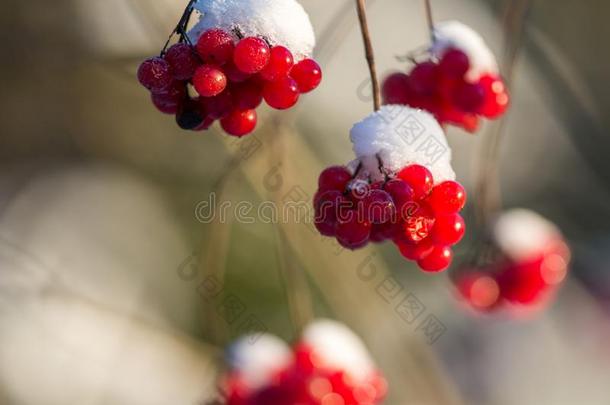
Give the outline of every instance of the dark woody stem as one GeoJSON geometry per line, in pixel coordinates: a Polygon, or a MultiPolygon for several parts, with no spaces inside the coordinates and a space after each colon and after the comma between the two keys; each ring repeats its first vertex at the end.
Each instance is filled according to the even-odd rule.
{"type": "Polygon", "coordinates": [[[381,96],[380,87],[377,75],[374,53],[369,30],[367,18],[365,0],[356,0],[359,20],[364,44],[366,58],[370,73],[373,91],[374,106],[374,110],[377,111],[381,108],[381,96]]]}

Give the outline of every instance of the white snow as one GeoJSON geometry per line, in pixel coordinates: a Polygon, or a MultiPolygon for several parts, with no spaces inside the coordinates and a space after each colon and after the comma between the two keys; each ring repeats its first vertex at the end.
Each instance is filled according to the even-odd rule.
{"type": "Polygon", "coordinates": [[[280,339],[270,334],[259,335],[249,335],[241,338],[228,348],[227,355],[227,361],[231,369],[238,372],[246,385],[253,390],[264,386],[270,382],[274,374],[290,364],[293,358],[291,350],[287,344],[280,339]]]}
{"type": "Polygon", "coordinates": [[[524,260],[539,255],[555,240],[562,238],[560,231],[555,225],[538,214],[532,211],[524,209],[513,209],[502,214],[496,221],[493,230],[493,235],[497,244],[504,253],[510,258],[516,261],[524,260]]]}
{"type": "Polygon", "coordinates": [[[427,112],[400,105],[387,105],[353,126],[350,135],[355,154],[363,164],[364,168],[371,173],[377,172],[377,159],[370,159],[378,156],[381,160],[385,169],[395,172],[412,164],[418,164],[426,166],[432,173],[436,184],[448,180],[455,180],[455,174],[451,166],[451,151],[442,128],[433,116],[427,112]]]}
{"type": "Polygon", "coordinates": [[[471,65],[470,69],[466,75],[466,79],[472,82],[476,82],[482,75],[487,73],[494,74],[499,74],[498,64],[494,55],[486,44],[483,38],[474,30],[461,22],[455,21],[445,21],[435,25],[434,34],[434,41],[430,51],[435,56],[440,59],[447,49],[452,48],[456,48],[462,51],[468,55],[471,65]]]}
{"type": "Polygon", "coordinates": [[[375,370],[374,363],[369,353],[361,339],[348,328],[344,325],[334,321],[328,320],[317,320],[308,326],[303,333],[302,342],[312,347],[327,367],[333,368],[344,371],[357,380],[363,380],[370,376],[375,370]]]}
{"type": "Polygon", "coordinates": [[[200,20],[188,34],[194,43],[202,33],[210,29],[218,28],[231,32],[237,27],[245,36],[253,36],[264,37],[273,45],[281,45],[290,49],[297,61],[311,56],[315,45],[315,35],[308,15],[301,5],[295,0],[199,0],[194,7],[201,14],[200,20]]]}

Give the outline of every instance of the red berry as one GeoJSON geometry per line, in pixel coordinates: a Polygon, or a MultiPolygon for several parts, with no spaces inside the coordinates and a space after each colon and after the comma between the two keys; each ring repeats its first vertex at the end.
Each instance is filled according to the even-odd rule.
{"type": "Polygon", "coordinates": [[[235,107],[232,94],[230,91],[227,90],[214,97],[204,97],[200,98],[201,107],[206,112],[204,113],[214,119],[220,119],[225,117],[233,111],[235,107]]]}
{"type": "Polygon", "coordinates": [[[401,218],[407,214],[408,204],[412,203],[414,194],[412,189],[405,181],[398,179],[393,179],[384,184],[384,189],[389,193],[393,200],[396,207],[396,211],[401,218]]]}
{"type": "Polygon", "coordinates": [[[170,89],[162,93],[151,93],[151,99],[156,108],[160,111],[167,114],[176,114],[181,104],[185,101],[186,95],[186,85],[182,82],[174,82],[170,88],[170,89]]]}
{"type": "Polygon", "coordinates": [[[181,105],[176,115],[176,121],[180,128],[187,130],[193,130],[201,125],[204,120],[204,118],[201,113],[199,104],[192,100],[188,100],[188,101],[181,105]]]}
{"type": "Polygon", "coordinates": [[[225,74],[230,82],[239,83],[243,82],[247,80],[253,76],[251,74],[245,73],[238,69],[232,61],[231,61],[226,64],[222,66],[225,74]]]}
{"type": "Polygon", "coordinates": [[[177,43],[168,49],[163,57],[170,65],[174,78],[178,80],[190,80],[200,63],[191,46],[185,43],[177,43]]]}
{"type": "Polygon", "coordinates": [[[329,236],[335,236],[335,228],[339,212],[347,201],[341,192],[334,190],[328,190],[316,196],[315,203],[315,222],[316,227],[322,235],[329,236]]]}
{"type": "Polygon", "coordinates": [[[429,96],[434,94],[438,87],[438,67],[432,62],[423,62],[414,67],[409,76],[410,89],[418,96],[429,96]]]}
{"type": "Polygon", "coordinates": [[[287,109],[293,106],[297,103],[300,93],[296,81],[287,76],[272,82],[267,82],[264,87],[263,96],[268,105],[275,109],[282,110],[287,109]]]}
{"type": "Polygon", "coordinates": [[[269,47],[265,41],[259,38],[253,37],[248,37],[240,41],[235,48],[233,56],[233,61],[238,69],[245,73],[252,74],[257,73],[264,69],[268,63],[270,58],[270,51],[269,47]]]}
{"type": "Polygon", "coordinates": [[[398,177],[408,183],[408,185],[412,188],[414,199],[418,200],[426,197],[432,190],[434,181],[431,172],[426,167],[419,165],[411,165],[399,172],[398,177]]]}
{"type": "Polygon", "coordinates": [[[196,45],[197,51],[202,60],[206,63],[221,65],[231,60],[235,46],[233,38],[229,33],[219,29],[213,29],[207,31],[201,35],[196,45]]]}
{"type": "Polygon", "coordinates": [[[403,219],[401,240],[418,243],[429,236],[433,228],[435,222],[435,218],[433,213],[429,206],[424,203],[414,203],[409,216],[403,219]]]}
{"type": "Polygon", "coordinates": [[[370,222],[360,220],[355,211],[345,218],[339,218],[336,228],[336,233],[337,241],[344,247],[348,249],[353,250],[363,247],[368,243],[372,225],[370,222]]]}
{"type": "Polygon", "coordinates": [[[233,100],[238,109],[256,109],[261,103],[263,99],[262,90],[263,92],[263,83],[256,79],[252,79],[242,83],[236,84],[232,87],[233,100]]]}
{"type": "Polygon", "coordinates": [[[464,236],[466,227],[463,218],[458,214],[450,214],[446,215],[441,215],[436,217],[434,226],[432,232],[432,237],[435,243],[445,245],[453,245],[458,243],[464,236]]]}
{"type": "Polygon", "coordinates": [[[448,268],[452,261],[453,257],[453,253],[450,247],[444,246],[434,246],[432,250],[426,255],[422,259],[418,260],[418,264],[421,269],[427,272],[439,272],[444,270],[448,268]]]}
{"type": "Polygon", "coordinates": [[[319,188],[321,191],[330,190],[336,190],[342,192],[346,190],[347,184],[352,180],[352,175],[349,170],[345,167],[341,166],[333,166],[326,169],[320,174],[318,182],[319,188]]]}
{"type": "Polygon", "coordinates": [[[300,93],[307,93],[318,87],[322,79],[322,72],[318,63],[312,59],[304,59],[295,65],[290,72],[290,76],[297,82],[300,93]]]}
{"type": "Polygon", "coordinates": [[[285,76],[287,76],[294,64],[294,59],[292,53],[286,48],[282,46],[276,46],[270,49],[270,57],[269,62],[265,68],[260,73],[262,78],[268,81],[273,81],[285,76]]]}
{"type": "Polygon", "coordinates": [[[193,77],[193,84],[198,94],[202,97],[213,97],[223,92],[227,85],[227,79],[223,71],[218,67],[211,65],[203,65],[197,69],[193,77]]]}
{"type": "Polygon", "coordinates": [[[384,104],[401,104],[405,105],[409,104],[410,99],[409,94],[410,91],[409,78],[405,73],[396,72],[387,77],[383,83],[382,90],[383,100],[384,104]]]}
{"type": "Polygon", "coordinates": [[[506,111],[509,105],[510,98],[505,85],[498,77],[490,75],[481,76],[480,82],[479,82],[483,89],[484,95],[484,101],[481,108],[480,113],[486,117],[493,119],[498,117],[506,111]]]}
{"type": "Polygon", "coordinates": [[[239,137],[249,134],[255,129],[257,122],[257,115],[255,110],[240,110],[236,109],[220,121],[222,127],[228,134],[239,137]]]}
{"type": "Polygon", "coordinates": [[[397,245],[402,255],[409,260],[417,261],[423,258],[433,250],[434,246],[430,238],[426,238],[418,243],[409,242],[405,241],[399,241],[397,245]]]}
{"type": "Polygon", "coordinates": [[[395,235],[400,232],[400,226],[393,221],[386,221],[388,222],[377,224],[373,224],[370,237],[370,241],[379,243],[390,239],[394,239],[395,235]]]}
{"type": "Polygon", "coordinates": [[[484,310],[490,310],[496,308],[500,297],[500,288],[495,278],[487,274],[479,272],[473,272],[462,275],[457,281],[456,285],[459,292],[475,309],[484,310]]]}
{"type": "Polygon", "coordinates": [[[462,111],[472,113],[479,111],[483,104],[485,99],[485,95],[483,87],[478,84],[473,84],[464,82],[457,86],[454,90],[452,99],[456,107],[462,111]]]}
{"type": "Polygon", "coordinates": [[[141,84],[152,92],[155,93],[160,93],[165,91],[170,88],[174,80],[169,63],[165,60],[159,57],[154,57],[144,61],[139,67],[137,74],[138,79],[141,84]]]}
{"type": "Polygon", "coordinates": [[[378,224],[381,223],[385,223],[391,220],[395,213],[395,207],[393,199],[388,192],[381,190],[375,189],[370,191],[366,197],[362,201],[362,209],[364,214],[364,218],[371,222],[378,224]]]}
{"type": "Polygon", "coordinates": [[[434,187],[428,199],[428,202],[432,208],[437,213],[446,214],[457,213],[463,208],[466,202],[466,192],[462,186],[458,182],[452,181],[446,181],[439,184],[434,187]]]}
{"type": "Polygon", "coordinates": [[[449,49],[444,55],[440,62],[439,67],[441,74],[447,77],[458,79],[462,79],[467,72],[470,68],[470,62],[468,57],[463,51],[456,49],[449,49]]]}

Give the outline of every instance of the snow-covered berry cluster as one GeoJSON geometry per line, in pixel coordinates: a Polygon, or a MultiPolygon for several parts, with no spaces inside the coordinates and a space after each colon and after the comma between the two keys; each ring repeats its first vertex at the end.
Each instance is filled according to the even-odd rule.
{"type": "Polygon", "coordinates": [[[381,403],[387,393],[387,383],[375,366],[362,341],[345,326],[332,321],[322,320],[312,324],[305,330],[301,339],[293,348],[288,347],[282,340],[270,335],[264,335],[252,343],[250,337],[244,337],[230,348],[228,357],[230,369],[223,380],[222,387],[228,405],[325,405],[329,404],[346,405],[373,405],[381,403]]]}
{"type": "Polygon", "coordinates": [[[321,173],[318,183],[318,190],[314,198],[315,224],[319,232],[323,235],[336,238],[341,245],[349,249],[358,249],[372,242],[393,241],[405,258],[416,261],[421,269],[428,272],[438,272],[448,268],[453,258],[451,246],[457,244],[465,234],[465,223],[459,213],[466,203],[466,191],[456,180],[450,165],[451,154],[440,126],[431,115],[423,111],[400,106],[386,106],[353,127],[351,137],[358,159],[350,164],[351,167],[335,166],[328,168],[321,173]],[[431,155],[431,150],[421,146],[434,145],[436,153],[431,155]]]}
{"type": "Polygon", "coordinates": [[[139,82],[151,91],[152,102],[162,113],[175,114],[178,125],[185,130],[206,130],[218,119],[225,133],[240,137],[251,133],[257,125],[257,107],[265,100],[268,105],[279,110],[289,109],[298,102],[300,95],[314,90],[322,81],[322,73],[319,65],[309,57],[313,48],[313,30],[303,8],[295,0],[279,1],[248,0],[239,2],[234,0],[216,1],[194,3],[203,17],[189,34],[181,36],[180,42],[165,50],[161,56],[148,59],[141,64],[138,73],[139,82]],[[298,33],[289,33],[285,26],[291,22],[271,17],[279,14],[299,22],[294,26],[302,31],[300,42],[298,33]]]}
{"type": "Polygon", "coordinates": [[[492,230],[492,248],[498,253],[493,261],[482,266],[469,265],[458,271],[454,281],[458,292],[470,307],[480,311],[504,311],[510,314],[517,315],[537,309],[548,303],[567,274],[570,257],[570,250],[557,227],[536,213],[527,210],[517,209],[506,212],[497,219],[492,230]]]}
{"type": "Polygon", "coordinates": [[[432,112],[442,125],[449,124],[459,126],[470,132],[474,132],[478,129],[481,118],[495,119],[504,114],[508,107],[510,99],[507,89],[498,72],[497,64],[493,55],[481,37],[469,27],[458,22],[452,21],[438,24],[434,31],[434,42],[426,59],[415,64],[408,73],[398,72],[389,75],[383,82],[382,92],[385,104],[402,104],[432,112]]]}

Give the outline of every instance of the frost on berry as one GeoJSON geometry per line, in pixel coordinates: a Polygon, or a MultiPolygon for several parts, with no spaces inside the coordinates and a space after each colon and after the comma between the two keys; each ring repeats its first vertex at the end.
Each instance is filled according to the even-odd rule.
{"type": "MultiPolygon", "coordinates": [[[[442,181],[455,179],[455,174],[451,166],[451,152],[443,130],[433,116],[426,112],[404,106],[394,105],[382,106],[384,107],[353,126],[350,136],[355,154],[359,158],[378,156],[383,163],[384,168],[395,173],[413,164],[423,165],[429,170],[437,183],[442,181]]],[[[373,159],[366,165],[369,171],[377,171],[378,161],[373,159]]]]}
{"type": "Polygon", "coordinates": [[[172,84],[173,80],[173,76],[171,72],[171,68],[168,62],[162,58],[157,57],[146,59],[140,66],[137,73],[138,79],[142,85],[151,91],[157,93],[166,91],[172,84]]]}
{"type": "Polygon", "coordinates": [[[315,35],[307,13],[296,0],[208,0],[195,3],[196,10],[201,14],[201,18],[189,33],[192,42],[197,42],[201,34],[211,29],[220,29],[233,34],[235,41],[239,39],[235,34],[237,28],[242,38],[249,37],[265,38],[272,46],[281,45],[293,52],[296,62],[311,56],[315,45],[315,35]]]}

